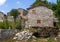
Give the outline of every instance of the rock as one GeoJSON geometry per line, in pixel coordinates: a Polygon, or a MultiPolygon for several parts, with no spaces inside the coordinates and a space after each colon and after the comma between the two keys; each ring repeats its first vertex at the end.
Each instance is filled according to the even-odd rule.
{"type": "Polygon", "coordinates": [[[17,36],[14,38],[12,39],[23,40],[24,39],[24,40],[27,40],[30,39],[32,37],[32,33],[29,32],[29,30],[24,30],[24,31],[18,33],[15,36],[17,36]],[[16,38],[17,37],[17,38],[16,38]]]}
{"type": "Polygon", "coordinates": [[[14,37],[13,40],[16,40],[17,38],[18,37],[14,37]]]}
{"type": "Polygon", "coordinates": [[[16,42],[18,42],[17,40],[16,42]]]}
{"type": "Polygon", "coordinates": [[[36,37],[34,36],[31,37],[34,39],[36,39],[36,37]]]}
{"type": "Polygon", "coordinates": [[[57,41],[57,38],[53,39],[56,41],[57,41]]]}
{"type": "Polygon", "coordinates": [[[33,41],[34,42],[36,42],[35,38],[33,41]]]}
{"type": "Polygon", "coordinates": [[[57,36],[60,37],[60,35],[57,36]]]}
{"type": "Polygon", "coordinates": [[[18,30],[6,29],[0,29],[0,39],[4,40],[5,39],[11,36],[13,36],[13,34],[17,33],[18,30]]]}
{"type": "Polygon", "coordinates": [[[18,33],[17,33],[16,36],[20,34],[18,33]]]}
{"type": "Polygon", "coordinates": [[[22,40],[24,38],[22,34],[19,34],[17,37],[18,40],[22,40]]]}
{"type": "Polygon", "coordinates": [[[60,40],[60,33],[59,31],[57,38],[59,38],[60,40]]]}

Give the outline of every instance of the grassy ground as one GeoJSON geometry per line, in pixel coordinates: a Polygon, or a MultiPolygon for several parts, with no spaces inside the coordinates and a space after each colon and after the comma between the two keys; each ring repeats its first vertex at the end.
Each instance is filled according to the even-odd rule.
{"type": "Polygon", "coordinates": [[[9,37],[11,38],[1,41],[0,42],[60,42],[60,41],[56,40],[54,39],[56,38],[48,38],[50,39],[46,38],[40,38],[34,39],[30,39],[26,41],[27,40],[16,41],[12,40],[12,37],[9,37]]]}

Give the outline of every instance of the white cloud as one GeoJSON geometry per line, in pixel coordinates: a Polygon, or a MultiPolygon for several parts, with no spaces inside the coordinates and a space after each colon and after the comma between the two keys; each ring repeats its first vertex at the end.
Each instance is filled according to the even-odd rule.
{"type": "Polygon", "coordinates": [[[19,4],[21,2],[18,1],[15,3],[19,4]]]}
{"type": "Polygon", "coordinates": [[[7,0],[0,0],[0,6],[4,4],[6,1],[7,0]]]}
{"type": "Polygon", "coordinates": [[[0,11],[5,12],[3,10],[0,11]]]}

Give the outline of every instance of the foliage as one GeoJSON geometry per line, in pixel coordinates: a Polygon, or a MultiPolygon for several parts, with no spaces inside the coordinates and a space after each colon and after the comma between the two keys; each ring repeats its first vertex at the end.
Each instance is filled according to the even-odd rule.
{"type": "Polygon", "coordinates": [[[11,29],[15,28],[14,27],[14,21],[10,22],[8,22],[10,30],[11,29]]]}
{"type": "Polygon", "coordinates": [[[14,20],[14,21],[13,25],[14,23],[14,27],[10,25],[10,27],[13,27],[14,28],[16,24],[16,19],[20,13],[19,13],[17,9],[13,9],[10,11],[10,15],[13,16],[14,20]]]}
{"type": "Polygon", "coordinates": [[[58,28],[60,25],[60,0],[57,0],[57,4],[52,4],[52,8],[51,8],[54,12],[55,17],[58,18],[59,23],[58,21],[58,28]]]}
{"type": "Polygon", "coordinates": [[[9,24],[7,22],[3,22],[3,25],[5,29],[8,29],[9,28],[9,24]]]}
{"type": "Polygon", "coordinates": [[[3,22],[0,22],[0,29],[8,29],[9,27],[8,21],[7,20],[7,16],[5,14],[4,18],[5,18],[3,22]]]}
{"type": "Polygon", "coordinates": [[[7,22],[0,22],[0,29],[8,29],[9,26],[5,23],[7,22]]]}
{"type": "Polygon", "coordinates": [[[22,20],[18,21],[17,20],[15,27],[17,29],[21,30],[22,28],[22,20]]]}
{"type": "Polygon", "coordinates": [[[4,26],[7,30],[9,28],[8,19],[7,21],[7,16],[5,14],[4,18],[6,19],[2,22],[4,23],[4,26]]]}
{"type": "Polygon", "coordinates": [[[48,4],[47,0],[42,0],[44,1],[40,0],[36,0],[32,5],[32,7],[39,5],[43,5],[48,6],[48,5],[47,2],[48,4]]]}
{"type": "Polygon", "coordinates": [[[4,29],[3,23],[1,21],[0,24],[0,29],[4,29]]]}
{"type": "Polygon", "coordinates": [[[13,9],[10,11],[10,15],[14,17],[14,21],[16,22],[16,19],[19,14],[20,14],[17,9],[13,9]]]}
{"type": "Polygon", "coordinates": [[[49,38],[48,41],[49,42],[58,42],[53,38],[49,38]]]}

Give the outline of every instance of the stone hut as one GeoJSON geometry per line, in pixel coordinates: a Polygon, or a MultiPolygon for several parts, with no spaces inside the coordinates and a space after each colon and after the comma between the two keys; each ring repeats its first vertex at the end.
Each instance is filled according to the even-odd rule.
{"type": "MultiPolygon", "coordinates": [[[[26,18],[27,12],[27,10],[20,8],[16,9],[19,11],[17,12],[21,12],[20,13],[17,18],[16,21],[17,19],[17,21],[22,19],[26,20],[27,16],[26,18]]],[[[25,21],[22,21],[22,26],[24,29],[25,25],[25,21]]]]}
{"type": "Polygon", "coordinates": [[[4,20],[4,13],[2,12],[0,12],[0,22],[3,22],[4,20]]]}
{"type": "Polygon", "coordinates": [[[53,24],[55,16],[53,15],[53,11],[45,6],[39,5],[40,6],[33,7],[28,9],[28,14],[27,15],[28,21],[27,19],[25,27],[29,27],[27,26],[34,27],[54,27],[54,22],[53,24]]]}
{"type": "Polygon", "coordinates": [[[17,20],[21,19],[21,18],[25,19],[27,14],[27,10],[20,8],[16,9],[19,10],[17,11],[21,13],[20,14],[17,18],[17,20]]]}
{"type": "Polygon", "coordinates": [[[11,22],[15,20],[14,19],[13,16],[7,16],[7,20],[11,22]]]}
{"type": "Polygon", "coordinates": [[[10,22],[14,21],[13,15],[12,17],[10,14],[10,12],[8,12],[7,15],[7,20],[10,22]]]}
{"type": "MultiPolygon", "coordinates": [[[[17,16],[16,21],[19,20],[23,19],[21,18],[25,19],[27,14],[27,11],[25,9],[19,8],[17,9],[20,14],[17,16]]],[[[9,21],[13,21],[14,20],[13,16],[10,16],[10,12],[8,12],[7,15],[7,20],[9,21]]]]}

